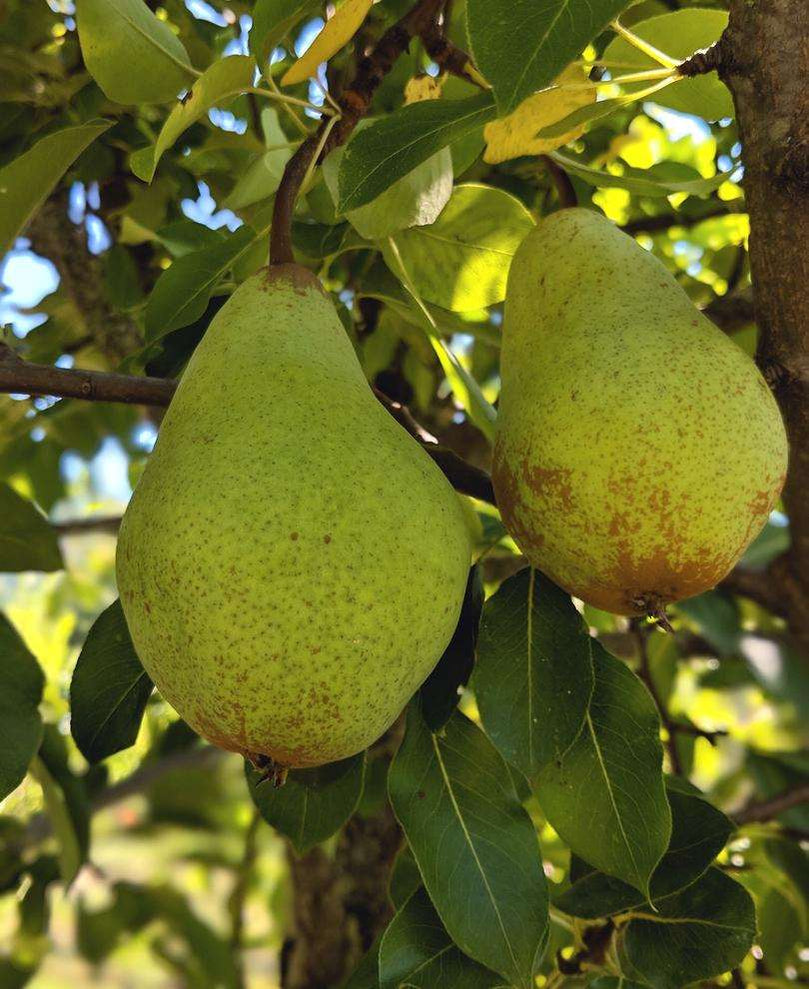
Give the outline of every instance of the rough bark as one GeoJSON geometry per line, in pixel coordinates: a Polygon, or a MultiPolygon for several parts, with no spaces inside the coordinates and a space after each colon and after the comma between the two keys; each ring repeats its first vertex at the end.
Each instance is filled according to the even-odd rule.
{"type": "Polygon", "coordinates": [[[785,419],[790,441],[790,468],[784,496],[792,531],[792,549],[778,568],[779,588],[783,594],[789,624],[805,653],[809,655],[809,417],[809,175],[809,91],[806,86],[809,63],[809,4],[804,0],[730,0],[730,24],[721,44],[720,72],[734,96],[745,167],[744,185],[751,226],[750,256],[756,314],[760,332],[758,361],[772,384],[785,419]]]}
{"type": "MultiPolygon", "coordinates": [[[[294,892],[293,930],[282,951],[281,982],[283,989],[333,989],[343,983],[392,917],[392,906],[387,895],[390,873],[402,840],[401,832],[388,803],[384,802],[373,814],[356,814],[343,829],[333,856],[320,846],[300,857],[290,850],[288,856],[294,892]]],[[[390,754],[385,752],[377,758],[388,759],[390,754]]]]}

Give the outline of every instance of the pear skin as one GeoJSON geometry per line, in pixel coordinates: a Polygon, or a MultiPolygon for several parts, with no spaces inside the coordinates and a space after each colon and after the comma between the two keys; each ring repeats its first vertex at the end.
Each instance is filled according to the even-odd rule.
{"type": "Polygon", "coordinates": [[[460,611],[470,560],[469,538],[460,500],[434,463],[375,400],[330,299],[312,274],[293,264],[264,269],[244,282],[215,317],[187,366],[160,430],[158,441],[126,512],[118,542],[117,573],[122,605],[137,653],[162,695],[195,730],[220,747],[287,767],[313,766],[345,758],[367,747],[387,729],[439,659],[454,630],[460,611]]]}
{"type": "Polygon", "coordinates": [[[572,594],[597,607],[625,615],[657,612],[670,602],[694,596],[716,585],[730,570],[765,523],[783,487],[787,464],[787,440],[779,409],[755,364],[696,308],[660,262],[601,214],[579,208],[563,210],[542,220],[517,250],[509,274],[501,357],[502,385],[492,479],[503,520],[529,561],[572,594]]]}

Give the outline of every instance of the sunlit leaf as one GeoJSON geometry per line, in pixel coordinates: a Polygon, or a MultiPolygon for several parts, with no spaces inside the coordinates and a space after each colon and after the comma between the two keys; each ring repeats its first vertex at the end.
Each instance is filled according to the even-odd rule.
{"type": "Polygon", "coordinates": [[[42,736],[42,723],[38,708],[43,690],[44,678],[38,663],[8,620],[0,612],[0,800],[4,799],[24,778],[31,760],[38,750],[42,736]]]}
{"type": "MultiPolygon", "coordinates": [[[[535,224],[531,215],[519,200],[502,190],[479,184],[457,185],[449,201],[435,223],[428,227],[416,227],[399,232],[394,239],[407,272],[419,294],[426,300],[447,309],[460,312],[479,309],[504,300],[508,273],[514,253],[535,224]]],[[[400,274],[388,247],[383,247],[386,262],[395,274],[400,274]]]]}
{"type": "Polygon", "coordinates": [[[157,103],[170,101],[190,82],[193,72],[185,48],[167,24],[156,17],[143,0],[76,0],[76,10],[79,36],[83,57],[88,70],[107,96],[118,103],[157,103]]]}
{"type": "MultiPolygon", "coordinates": [[[[707,48],[720,37],[727,26],[728,16],[727,11],[701,8],[691,8],[668,12],[632,24],[632,32],[674,58],[685,58],[700,49],[707,48]]],[[[697,115],[711,121],[735,115],[730,91],[714,72],[684,80],[675,87],[668,88],[653,97],[656,102],[682,112],[697,115]]],[[[656,68],[658,64],[622,37],[615,37],[606,48],[603,54],[604,61],[618,63],[642,70],[656,68]]],[[[630,84],[629,88],[639,88],[643,84],[630,84]]]]}
{"type": "Polygon", "coordinates": [[[138,151],[131,157],[131,167],[137,176],[147,182],[151,181],[158,163],[163,154],[191,124],[209,111],[212,107],[226,105],[234,98],[251,86],[255,69],[253,60],[248,56],[233,55],[216,61],[195,81],[189,93],[173,107],[161,130],[155,145],[138,151]]]}
{"type": "Polygon", "coordinates": [[[579,88],[567,90],[563,88],[549,88],[526,98],[511,114],[486,124],[484,131],[485,144],[484,161],[491,163],[497,163],[521,156],[546,154],[580,136],[584,132],[585,123],[576,124],[568,130],[551,138],[537,136],[544,128],[566,117],[578,108],[595,102],[597,90],[595,84],[587,88],[586,77],[579,66],[571,66],[563,72],[555,82],[556,87],[575,86],[579,88]]]}
{"type": "Polygon", "coordinates": [[[375,0],[344,0],[304,53],[286,72],[281,80],[282,85],[293,85],[316,75],[319,64],[327,61],[351,39],[362,24],[375,0]]]}

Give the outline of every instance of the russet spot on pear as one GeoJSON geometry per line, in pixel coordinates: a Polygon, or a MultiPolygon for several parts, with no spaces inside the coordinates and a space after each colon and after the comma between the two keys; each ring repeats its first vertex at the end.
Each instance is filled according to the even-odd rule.
{"type": "Polygon", "coordinates": [[[778,408],[757,366],[730,339],[700,313],[662,264],[601,214],[579,208],[563,210],[542,220],[521,245],[510,268],[501,353],[502,384],[493,473],[496,496],[505,524],[529,560],[569,592],[599,608],[622,614],[646,614],[715,586],[735,564],[766,521],[781,492],[787,468],[787,438],[778,408]]]}

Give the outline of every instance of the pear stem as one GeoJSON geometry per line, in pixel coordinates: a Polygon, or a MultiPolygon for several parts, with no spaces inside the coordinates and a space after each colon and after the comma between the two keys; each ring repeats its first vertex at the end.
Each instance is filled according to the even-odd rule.
{"type": "Polygon", "coordinates": [[[344,91],[338,101],[340,116],[322,121],[317,130],[304,141],[288,162],[275,197],[270,243],[270,265],[294,263],[291,232],[295,202],[310,168],[314,168],[330,151],[346,142],[359,121],[368,111],[377,88],[414,37],[421,35],[437,18],[445,0],[418,0],[414,7],[384,33],[370,54],[360,60],[355,77],[350,87],[344,91]],[[326,129],[331,123],[330,133],[324,137],[326,129]]]}

